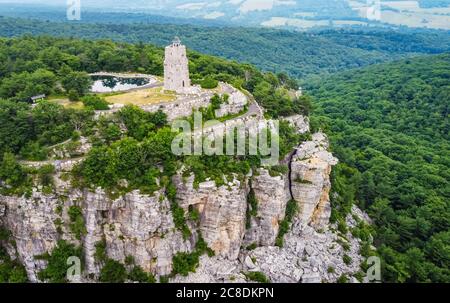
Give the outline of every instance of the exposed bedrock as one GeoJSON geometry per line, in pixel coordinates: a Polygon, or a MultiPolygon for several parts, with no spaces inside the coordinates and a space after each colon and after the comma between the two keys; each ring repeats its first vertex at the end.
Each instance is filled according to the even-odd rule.
{"type": "Polygon", "coordinates": [[[293,197],[297,202],[299,207],[298,217],[302,223],[310,223],[314,226],[321,227],[328,224],[329,218],[331,211],[329,199],[329,192],[331,187],[330,176],[332,166],[337,164],[338,160],[328,151],[328,141],[325,135],[321,133],[312,134],[312,140],[302,143],[297,150],[292,160],[291,167],[291,189],[293,197]]]}
{"type": "Polygon", "coordinates": [[[222,186],[217,187],[214,181],[210,181],[199,183],[198,188],[194,188],[194,175],[184,179],[178,175],[173,178],[177,188],[177,200],[180,206],[188,213],[189,207],[194,207],[201,215],[199,226],[200,232],[210,248],[218,255],[231,260],[236,259],[238,256],[245,230],[246,207],[247,208],[246,198],[248,191],[248,187],[247,183],[235,179],[222,186]]]}
{"type": "MultiPolygon", "coordinates": [[[[175,226],[170,203],[163,188],[150,195],[145,195],[137,191],[115,196],[100,189],[76,189],[62,176],[78,162],[58,163],[54,180],[55,189],[52,194],[45,194],[42,187],[36,186],[28,197],[0,196],[0,225],[11,232],[10,240],[3,244],[12,258],[18,258],[24,265],[31,281],[38,282],[38,272],[46,267],[46,262],[35,257],[53,250],[59,240],[64,239],[83,248],[86,281],[95,281],[92,277],[98,277],[102,266],[101,260],[95,259],[98,243],[105,243],[107,257],[125,263],[127,256],[132,256],[136,264],[158,276],[171,274],[173,256],[180,252],[193,252],[200,233],[208,246],[215,252],[215,257],[201,256],[199,268],[186,277],[178,276],[171,278],[172,282],[246,282],[245,272],[261,271],[274,282],[308,282],[335,281],[343,274],[352,274],[358,271],[362,259],[359,254],[360,242],[349,233],[343,237],[329,223],[331,209],[329,196],[331,168],[339,162],[328,150],[329,145],[327,137],[321,133],[315,133],[309,141],[304,142],[283,161],[290,169],[284,173],[275,172],[268,168],[259,168],[243,178],[229,176],[220,187],[212,180],[196,183],[193,175],[185,177],[180,173],[173,176],[172,180],[177,190],[176,201],[184,212],[193,235],[186,240],[175,226]],[[291,228],[284,236],[283,247],[274,246],[286,213],[286,205],[291,198],[297,202],[299,211],[290,224],[291,228]],[[80,207],[86,231],[78,239],[70,227],[71,223],[68,211],[73,206],[80,207]],[[193,210],[199,213],[198,221],[188,219],[193,210]],[[345,254],[352,258],[349,265],[342,261],[345,254]]],[[[309,132],[308,119],[297,114],[286,119],[301,133],[309,132]]],[[[351,227],[356,224],[354,218],[369,222],[367,216],[355,206],[347,218],[347,224],[351,227]]]]}

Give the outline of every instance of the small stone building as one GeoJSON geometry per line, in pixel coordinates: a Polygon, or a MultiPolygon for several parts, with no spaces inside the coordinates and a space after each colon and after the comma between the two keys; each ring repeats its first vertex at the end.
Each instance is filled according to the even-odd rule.
{"type": "Polygon", "coordinates": [[[182,45],[180,39],[177,37],[175,37],[171,44],[165,48],[164,75],[164,90],[176,91],[178,93],[182,93],[188,91],[191,85],[189,74],[188,59],[186,53],[186,46],[182,45]]]}

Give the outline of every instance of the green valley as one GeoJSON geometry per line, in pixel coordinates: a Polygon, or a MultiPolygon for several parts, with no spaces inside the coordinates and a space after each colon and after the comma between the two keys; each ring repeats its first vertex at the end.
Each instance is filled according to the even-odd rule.
{"type": "Polygon", "coordinates": [[[325,129],[330,136],[334,152],[341,162],[334,171],[334,191],[340,195],[333,200],[336,220],[349,210],[350,203],[355,202],[369,212],[376,225],[375,242],[384,261],[385,279],[391,282],[449,282],[450,204],[450,139],[449,135],[450,125],[449,113],[450,97],[450,54],[404,60],[343,73],[308,84],[308,92],[315,97],[314,125],[325,129]]]}

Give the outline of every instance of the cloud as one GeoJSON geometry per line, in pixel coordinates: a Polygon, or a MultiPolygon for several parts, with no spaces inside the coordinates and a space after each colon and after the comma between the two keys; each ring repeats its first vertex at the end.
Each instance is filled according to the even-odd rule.
{"type": "Polygon", "coordinates": [[[180,5],[179,4],[176,8],[180,10],[199,10],[205,7],[208,3],[206,2],[195,2],[191,3],[188,3],[180,5]]]}
{"type": "Polygon", "coordinates": [[[222,4],[222,2],[221,1],[217,1],[215,2],[210,3],[206,6],[209,8],[216,8],[221,6],[222,4]]]}
{"type": "Polygon", "coordinates": [[[239,8],[239,12],[244,14],[253,11],[257,11],[272,10],[274,6],[289,5],[296,5],[296,1],[292,0],[245,0],[241,5],[239,8]]]}
{"type": "Polygon", "coordinates": [[[221,17],[225,15],[223,12],[218,11],[214,11],[214,12],[207,14],[202,17],[205,19],[216,19],[221,17]]]}

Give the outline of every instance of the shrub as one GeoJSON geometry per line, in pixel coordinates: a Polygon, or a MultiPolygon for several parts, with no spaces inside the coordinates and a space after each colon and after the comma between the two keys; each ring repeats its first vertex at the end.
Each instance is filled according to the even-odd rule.
{"type": "Polygon", "coordinates": [[[214,94],[210,101],[211,109],[215,111],[215,110],[220,109],[221,105],[225,103],[228,103],[229,97],[229,95],[225,94],[222,96],[217,95],[219,94],[214,94]]]}
{"type": "MultiPolygon", "coordinates": [[[[258,205],[257,200],[255,196],[254,191],[255,190],[251,189],[247,197],[247,201],[246,220],[246,227],[248,230],[251,226],[251,219],[252,217],[256,217],[257,213],[257,209],[258,205]]],[[[250,186],[251,188],[251,184],[250,182],[250,186]]]]}
{"type": "Polygon", "coordinates": [[[102,125],[102,123],[99,127],[99,132],[101,136],[108,144],[115,141],[119,140],[121,138],[122,132],[119,126],[115,125],[117,124],[110,124],[102,125]]]}
{"type": "Polygon", "coordinates": [[[156,280],[153,274],[144,272],[142,268],[139,266],[134,266],[133,268],[128,275],[128,279],[132,281],[143,283],[156,283],[156,280]]]}
{"type": "Polygon", "coordinates": [[[55,168],[53,165],[49,164],[47,165],[45,165],[38,169],[38,173],[39,179],[42,185],[45,186],[53,186],[53,175],[55,172],[55,168]]]}
{"type": "Polygon", "coordinates": [[[260,272],[247,272],[249,273],[245,273],[245,275],[249,280],[261,283],[270,283],[270,281],[264,273],[260,272]]]}
{"type": "Polygon", "coordinates": [[[5,153],[2,161],[0,164],[0,180],[3,180],[7,184],[13,186],[17,186],[24,182],[26,177],[26,173],[24,171],[22,167],[18,162],[15,157],[12,153],[5,153]]]}
{"type": "Polygon", "coordinates": [[[0,241],[5,241],[9,240],[10,236],[11,236],[11,232],[7,229],[1,226],[0,227],[0,241]]]}
{"type": "Polygon", "coordinates": [[[196,244],[194,251],[190,253],[181,252],[172,257],[173,265],[172,275],[180,274],[186,276],[191,272],[195,272],[195,271],[199,264],[199,257],[205,253],[210,257],[214,256],[214,251],[208,247],[206,243],[199,232],[199,238],[196,244]]]}
{"type": "Polygon", "coordinates": [[[81,98],[80,97],[77,91],[75,90],[70,90],[68,93],[68,97],[70,101],[77,101],[81,98]]]}
{"type": "Polygon", "coordinates": [[[147,112],[143,110],[137,106],[131,105],[127,105],[120,110],[117,114],[122,121],[125,125],[128,131],[128,135],[138,140],[143,140],[149,133],[154,132],[157,128],[161,128],[167,124],[167,115],[160,110],[154,113],[147,112]]]}
{"type": "Polygon", "coordinates": [[[165,283],[169,283],[169,277],[167,276],[160,276],[159,279],[160,283],[165,284],[165,283]]]}
{"type": "Polygon", "coordinates": [[[7,252],[0,246],[0,283],[23,283],[28,282],[28,278],[25,269],[22,264],[20,264],[16,259],[15,261],[11,260],[7,252]]]}
{"type": "Polygon", "coordinates": [[[127,255],[125,259],[125,264],[129,266],[132,265],[136,264],[135,263],[135,260],[133,256],[131,255],[127,255]]]}
{"type": "Polygon", "coordinates": [[[345,220],[342,219],[338,221],[338,231],[339,231],[343,234],[345,235],[348,231],[347,224],[346,226],[345,220]]]}
{"type": "Polygon", "coordinates": [[[48,150],[40,145],[39,143],[35,142],[34,143],[30,143],[26,145],[22,148],[20,152],[20,156],[24,159],[31,161],[42,161],[47,159],[48,154],[48,150]]]}
{"type": "Polygon", "coordinates": [[[205,253],[210,257],[214,256],[215,254],[213,250],[207,246],[207,244],[200,233],[199,232],[199,237],[195,247],[196,249],[196,253],[199,255],[201,255],[205,253]]]}
{"type": "Polygon", "coordinates": [[[48,264],[46,268],[38,273],[38,278],[43,281],[47,281],[51,283],[63,283],[67,282],[67,270],[72,265],[67,265],[68,258],[74,256],[80,258],[81,261],[83,261],[82,256],[82,249],[72,244],[67,242],[64,240],[59,240],[57,245],[49,255],[48,253],[35,257],[36,259],[40,259],[48,261],[48,264]]]}
{"type": "Polygon", "coordinates": [[[185,239],[187,239],[191,234],[191,230],[190,232],[188,225],[187,227],[186,220],[184,214],[184,210],[180,207],[176,201],[176,187],[171,183],[169,183],[166,188],[166,195],[170,202],[172,214],[174,222],[176,228],[182,232],[184,240],[185,239]]]}
{"type": "Polygon", "coordinates": [[[191,235],[191,233],[186,223],[185,217],[184,215],[184,211],[176,202],[171,204],[173,218],[174,220],[175,227],[181,231],[183,235],[183,238],[186,239],[191,235]]]}
{"type": "Polygon", "coordinates": [[[68,211],[68,213],[71,223],[69,226],[71,231],[75,234],[75,237],[79,240],[81,240],[81,237],[87,233],[87,231],[85,225],[84,219],[81,208],[77,206],[71,206],[68,211]]]}
{"type": "Polygon", "coordinates": [[[71,138],[72,141],[78,141],[80,139],[81,135],[79,131],[73,131],[71,138]]]}
{"type": "Polygon", "coordinates": [[[198,210],[191,205],[189,207],[188,219],[195,222],[199,222],[200,220],[200,214],[198,210]]]}
{"type": "Polygon", "coordinates": [[[249,211],[251,216],[254,217],[257,215],[258,206],[258,202],[255,195],[253,188],[252,188],[249,193],[247,200],[248,203],[250,207],[250,209],[249,211]]]}
{"type": "Polygon", "coordinates": [[[180,274],[183,276],[187,276],[190,272],[195,272],[195,271],[199,264],[199,256],[196,252],[190,253],[180,252],[173,256],[173,268],[172,273],[173,275],[180,274]]]}
{"type": "Polygon", "coordinates": [[[284,239],[284,235],[289,231],[291,223],[298,210],[298,205],[296,201],[294,200],[289,200],[286,206],[286,211],[285,218],[281,222],[279,227],[279,231],[275,242],[275,245],[281,247],[283,246],[284,239]]]}
{"type": "Polygon", "coordinates": [[[211,77],[206,77],[200,84],[203,89],[213,89],[217,87],[219,82],[211,77]]]}
{"type": "Polygon", "coordinates": [[[338,239],[337,242],[341,245],[344,250],[345,251],[349,251],[350,249],[350,245],[346,240],[342,239],[338,239]]]}
{"type": "Polygon", "coordinates": [[[343,255],[343,260],[346,265],[350,265],[352,262],[352,258],[346,254],[343,255]]]}
{"type": "Polygon", "coordinates": [[[348,277],[344,274],[342,275],[337,279],[337,283],[348,283],[349,280],[348,277]]]}
{"type": "Polygon", "coordinates": [[[127,273],[125,268],[124,265],[117,261],[110,259],[108,259],[105,263],[105,264],[101,270],[100,275],[100,281],[106,283],[124,283],[127,277],[127,273]]]}
{"type": "MultiPolygon", "coordinates": [[[[15,261],[12,261],[10,267],[11,265],[11,271],[10,269],[8,280],[4,282],[11,283],[24,283],[28,282],[28,279],[26,271],[23,265],[15,261]]],[[[7,263],[3,263],[7,266],[8,266],[7,263]]],[[[2,282],[0,278],[0,283],[2,282]]]]}
{"type": "Polygon", "coordinates": [[[257,243],[253,243],[249,245],[245,248],[248,250],[249,251],[253,250],[257,248],[257,243]]]}
{"type": "Polygon", "coordinates": [[[362,240],[363,241],[367,241],[365,242],[371,241],[372,237],[371,235],[374,233],[373,227],[372,227],[364,222],[362,221],[360,221],[357,226],[352,229],[352,235],[362,240]]]}
{"type": "Polygon", "coordinates": [[[298,210],[298,205],[296,201],[292,199],[293,200],[288,201],[288,202],[286,206],[286,213],[285,218],[289,221],[291,222],[296,214],[298,210]]]}
{"type": "Polygon", "coordinates": [[[361,271],[359,271],[353,275],[361,284],[364,280],[365,274],[361,271]]]}
{"type": "Polygon", "coordinates": [[[269,168],[269,172],[270,176],[275,177],[283,175],[287,173],[288,171],[289,170],[287,165],[274,165],[276,166],[272,166],[269,168]]]}
{"type": "Polygon", "coordinates": [[[105,99],[100,97],[96,95],[88,95],[80,99],[83,102],[84,106],[91,108],[95,110],[109,110],[109,104],[105,99]]]}
{"type": "Polygon", "coordinates": [[[104,238],[100,241],[99,241],[95,244],[95,248],[94,259],[98,262],[102,262],[106,261],[107,257],[106,248],[106,241],[104,238]]]}

